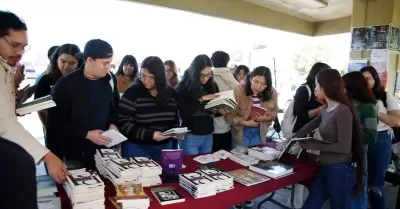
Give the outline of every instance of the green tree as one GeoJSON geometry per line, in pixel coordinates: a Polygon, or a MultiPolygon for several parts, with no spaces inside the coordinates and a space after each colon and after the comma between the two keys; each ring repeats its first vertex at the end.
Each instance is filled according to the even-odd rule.
{"type": "Polygon", "coordinates": [[[296,71],[302,75],[303,75],[307,74],[313,65],[317,62],[323,62],[327,63],[329,59],[331,53],[329,47],[321,43],[307,43],[301,47],[294,53],[293,57],[294,67],[296,71]]]}

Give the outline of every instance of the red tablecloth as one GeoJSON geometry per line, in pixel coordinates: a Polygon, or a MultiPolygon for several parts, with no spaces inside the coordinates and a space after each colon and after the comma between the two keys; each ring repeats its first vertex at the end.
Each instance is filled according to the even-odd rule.
{"type": "MultiPolygon", "coordinates": [[[[294,165],[294,174],[278,179],[271,179],[264,183],[248,187],[235,182],[235,189],[221,193],[214,196],[199,199],[195,199],[177,184],[164,184],[175,187],[180,194],[185,198],[185,202],[174,204],[161,206],[151,192],[150,188],[145,188],[145,191],[151,200],[151,204],[150,209],[202,209],[206,208],[221,209],[225,209],[248,200],[254,199],[265,194],[281,189],[293,184],[310,181],[314,178],[317,166],[317,165],[309,162],[297,161],[294,165]]],[[[244,167],[228,159],[214,163],[222,170],[229,171],[239,169],[244,167]]],[[[115,189],[111,182],[106,180],[105,198],[106,196],[105,207],[107,209],[114,209],[114,207],[107,198],[110,197],[115,196],[115,189]]],[[[192,159],[194,157],[185,157],[184,164],[187,167],[182,171],[187,173],[198,169],[198,163],[192,159]]],[[[60,197],[62,205],[62,209],[70,209],[71,207],[68,197],[62,187],[59,187],[58,197],[60,197]]]]}

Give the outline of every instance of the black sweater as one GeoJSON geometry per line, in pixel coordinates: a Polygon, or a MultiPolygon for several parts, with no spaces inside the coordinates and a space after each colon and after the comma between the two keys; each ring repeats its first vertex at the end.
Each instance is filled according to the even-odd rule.
{"type": "MultiPolygon", "coordinates": [[[[198,99],[194,98],[192,94],[186,88],[182,86],[178,86],[178,107],[180,116],[182,120],[181,127],[186,127],[191,131],[190,133],[197,135],[204,135],[213,134],[214,130],[213,118],[210,112],[206,111],[204,108],[207,102],[200,102],[198,99]]],[[[203,95],[206,95],[216,93],[217,91],[213,92],[203,92],[203,95]]]]}
{"type": "Polygon", "coordinates": [[[153,135],[155,131],[163,132],[179,126],[179,120],[176,99],[175,100],[176,92],[172,87],[168,86],[168,92],[170,100],[164,104],[159,104],[155,97],[153,97],[141,83],[136,83],[128,88],[120,100],[118,112],[118,125],[121,132],[123,134],[128,138],[128,140],[136,144],[149,145],[156,145],[168,143],[170,140],[164,140],[160,142],[153,140],[153,135]]]}
{"type": "Polygon", "coordinates": [[[297,118],[296,122],[293,128],[293,133],[295,133],[299,130],[305,125],[310,122],[313,118],[310,118],[307,111],[317,108],[322,105],[316,100],[316,98],[314,92],[314,85],[306,84],[303,85],[307,85],[310,87],[311,93],[311,97],[309,96],[309,92],[305,86],[301,86],[298,88],[294,97],[295,101],[294,106],[294,114],[297,118]]]}

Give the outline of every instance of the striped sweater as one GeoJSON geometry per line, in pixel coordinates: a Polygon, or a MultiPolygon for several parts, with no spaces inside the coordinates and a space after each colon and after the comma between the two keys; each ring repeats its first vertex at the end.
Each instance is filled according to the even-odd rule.
{"type": "Polygon", "coordinates": [[[364,141],[365,145],[370,145],[375,143],[377,138],[377,128],[378,118],[376,110],[375,105],[371,103],[359,103],[355,101],[353,101],[354,107],[358,114],[364,137],[364,141]]]}
{"type": "Polygon", "coordinates": [[[134,84],[126,90],[119,103],[118,118],[118,126],[122,134],[126,136],[128,140],[136,144],[149,145],[157,145],[169,142],[169,140],[165,140],[160,142],[153,140],[153,135],[155,131],[163,132],[169,129],[174,128],[179,126],[179,121],[177,108],[177,104],[175,99],[176,93],[172,87],[168,87],[169,93],[171,97],[167,104],[158,104],[155,97],[152,96],[144,86],[141,84],[134,84]]]}

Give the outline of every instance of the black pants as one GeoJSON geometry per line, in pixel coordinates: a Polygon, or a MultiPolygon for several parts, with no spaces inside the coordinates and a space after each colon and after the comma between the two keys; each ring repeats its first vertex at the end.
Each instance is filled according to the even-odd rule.
{"type": "Polygon", "coordinates": [[[213,144],[212,151],[214,152],[218,151],[222,149],[224,150],[228,150],[229,151],[232,147],[232,138],[230,130],[229,132],[220,134],[213,134],[213,144]]]}
{"type": "Polygon", "coordinates": [[[25,209],[37,209],[37,197],[36,174],[36,166],[34,160],[31,155],[26,152],[23,148],[16,144],[0,137],[0,164],[2,168],[0,174],[0,208],[25,209]]]}

